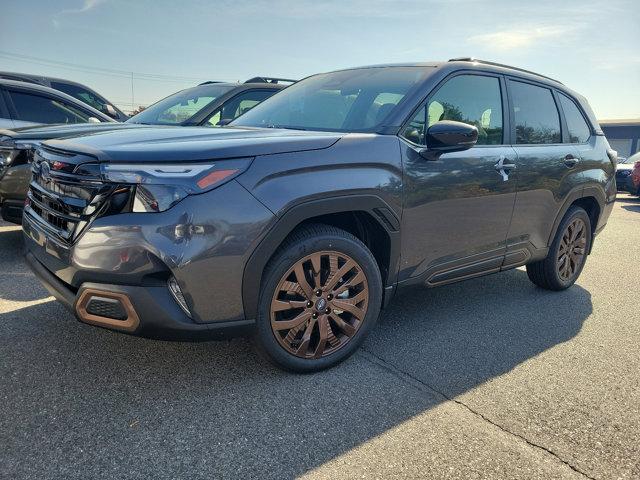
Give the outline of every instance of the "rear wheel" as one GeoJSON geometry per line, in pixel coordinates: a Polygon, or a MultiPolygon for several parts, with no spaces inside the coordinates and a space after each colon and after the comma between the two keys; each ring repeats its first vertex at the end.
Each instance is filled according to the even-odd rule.
{"type": "Polygon", "coordinates": [[[255,340],[260,351],[271,361],[281,368],[301,372],[316,371],[333,366],[351,355],[360,345],[375,323],[379,314],[382,294],[381,278],[375,258],[362,242],[347,232],[330,226],[314,225],[299,231],[282,247],[266,268],[264,281],[262,285],[255,340]]]}
{"type": "Polygon", "coordinates": [[[548,256],[544,259],[527,265],[527,273],[529,278],[534,284],[549,290],[563,290],[573,285],[579,276],[584,266],[591,245],[592,237],[591,223],[588,215],[582,207],[573,206],[568,211],[559,226],[549,251],[548,256]]]}

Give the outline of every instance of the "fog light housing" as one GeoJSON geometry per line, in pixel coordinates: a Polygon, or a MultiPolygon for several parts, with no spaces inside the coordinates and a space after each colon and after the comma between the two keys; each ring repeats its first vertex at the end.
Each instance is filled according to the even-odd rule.
{"type": "Polygon", "coordinates": [[[193,318],[188,308],[186,301],[182,292],[175,277],[171,276],[168,281],[167,285],[170,292],[175,300],[184,312],[191,318],[193,318]]]}

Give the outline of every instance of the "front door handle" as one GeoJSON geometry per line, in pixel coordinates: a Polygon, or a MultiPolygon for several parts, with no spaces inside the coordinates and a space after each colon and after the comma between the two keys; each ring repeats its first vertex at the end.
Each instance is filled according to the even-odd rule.
{"type": "Polygon", "coordinates": [[[517,167],[517,166],[504,156],[500,156],[499,160],[494,166],[496,170],[502,177],[503,181],[508,181],[509,177],[509,172],[517,167]]]}
{"type": "Polygon", "coordinates": [[[580,159],[571,154],[567,154],[563,159],[564,164],[569,168],[573,168],[574,167],[579,163],[580,159]]]}

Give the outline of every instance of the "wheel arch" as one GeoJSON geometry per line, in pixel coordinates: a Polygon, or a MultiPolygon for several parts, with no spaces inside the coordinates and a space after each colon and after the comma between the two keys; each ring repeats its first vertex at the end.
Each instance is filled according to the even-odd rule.
{"type": "Polygon", "coordinates": [[[391,297],[396,285],[400,252],[400,221],[389,205],[379,197],[372,195],[351,195],[319,199],[302,203],[290,208],[278,218],[254,250],[246,264],[243,275],[242,294],[245,318],[256,318],[260,291],[265,268],[282,243],[296,230],[312,223],[322,223],[338,227],[351,233],[362,241],[372,252],[380,268],[383,283],[384,297],[383,304],[387,303],[391,297]]]}
{"type": "MultiPolygon", "coordinates": [[[[590,218],[591,223],[592,237],[595,233],[599,219],[605,206],[606,200],[605,193],[599,188],[592,185],[573,190],[567,197],[554,222],[551,234],[548,240],[548,246],[552,243],[561,222],[569,208],[573,206],[579,206],[585,210],[590,218]]],[[[593,245],[593,240],[591,244],[589,253],[591,253],[591,249],[593,245]]]]}

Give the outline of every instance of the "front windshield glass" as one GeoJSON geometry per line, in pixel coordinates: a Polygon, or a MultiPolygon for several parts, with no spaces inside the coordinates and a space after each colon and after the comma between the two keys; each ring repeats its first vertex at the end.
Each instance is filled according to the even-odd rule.
{"type": "Polygon", "coordinates": [[[315,75],[290,86],[232,122],[232,126],[241,126],[346,132],[373,132],[395,108],[410,90],[428,74],[426,67],[372,67],[315,75]]]}
{"type": "Polygon", "coordinates": [[[133,123],[157,125],[178,125],[186,122],[199,112],[211,104],[219,97],[233,88],[234,86],[210,84],[183,90],[163,99],[147,108],[141,112],[127,120],[126,123],[133,123]]]}

